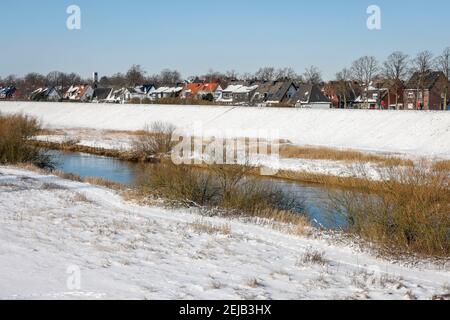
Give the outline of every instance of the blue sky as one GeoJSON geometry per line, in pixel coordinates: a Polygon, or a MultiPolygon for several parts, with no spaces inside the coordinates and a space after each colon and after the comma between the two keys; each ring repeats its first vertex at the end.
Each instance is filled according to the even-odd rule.
{"type": "Polygon", "coordinates": [[[320,1],[288,0],[169,0],[130,0],[126,1],[108,0],[17,0],[11,1],[1,0],[0,25],[2,32],[2,44],[0,48],[0,76],[11,74],[22,75],[28,72],[48,73],[53,70],[79,73],[86,77],[96,70],[102,75],[126,71],[131,64],[141,64],[148,73],[156,73],[165,68],[178,69],[185,76],[204,73],[211,69],[222,71],[233,69],[241,73],[255,71],[261,66],[292,67],[301,74],[308,65],[317,65],[323,72],[324,77],[328,79],[359,56],[370,54],[382,60],[392,51],[401,50],[412,55],[421,50],[427,49],[439,54],[445,46],[450,46],[449,26],[447,16],[450,11],[450,2],[446,0],[409,1],[405,0],[324,0],[320,1]],[[82,30],[70,31],[66,28],[66,8],[72,4],[80,6],[82,14],[82,30]],[[382,14],[382,31],[369,31],[366,27],[367,7],[373,4],[380,6],[382,14]]]}

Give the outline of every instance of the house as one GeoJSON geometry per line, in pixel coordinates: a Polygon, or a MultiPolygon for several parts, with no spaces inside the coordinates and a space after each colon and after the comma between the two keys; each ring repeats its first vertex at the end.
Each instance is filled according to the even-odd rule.
{"type": "Polygon", "coordinates": [[[0,100],[6,100],[13,99],[15,94],[16,94],[17,90],[14,86],[9,86],[7,87],[0,87],[0,100]]]}
{"type": "Polygon", "coordinates": [[[184,99],[192,99],[196,98],[199,91],[203,84],[201,83],[188,83],[187,85],[186,83],[180,95],[181,98],[184,99]]]}
{"type": "Polygon", "coordinates": [[[109,97],[113,90],[112,88],[96,88],[94,91],[92,99],[92,102],[96,103],[107,102],[107,98],[109,97]]]}
{"type": "Polygon", "coordinates": [[[403,105],[403,84],[400,80],[396,85],[389,85],[388,81],[382,79],[378,79],[373,81],[367,89],[363,91],[363,93],[355,99],[354,103],[360,108],[377,109],[382,109],[386,110],[391,109],[393,110],[402,109],[403,105]],[[397,88],[397,95],[394,88],[397,88]]]}
{"type": "Polygon", "coordinates": [[[82,101],[82,102],[91,100],[94,93],[94,90],[92,86],[88,85],[80,85],[74,86],[72,85],[67,91],[63,98],[66,100],[73,101],[82,101]]]}
{"type": "Polygon", "coordinates": [[[319,86],[310,84],[304,84],[299,86],[297,92],[288,102],[288,104],[292,105],[299,108],[324,109],[327,109],[331,108],[331,102],[329,98],[322,91],[319,86]]]}
{"type": "Polygon", "coordinates": [[[297,91],[297,86],[293,82],[283,81],[270,81],[259,85],[253,96],[251,100],[252,104],[262,106],[279,104],[283,104],[288,102],[292,98],[293,98],[297,91]]]}
{"type": "Polygon", "coordinates": [[[178,98],[183,90],[183,87],[179,86],[177,87],[162,87],[158,88],[151,93],[150,96],[151,99],[155,100],[167,98],[178,98]]]}
{"type": "Polygon", "coordinates": [[[56,102],[61,100],[62,98],[58,91],[55,87],[47,87],[43,88],[39,88],[32,92],[30,95],[29,99],[32,101],[51,101],[56,102]]]}
{"type": "Polygon", "coordinates": [[[430,71],[422,77],[419,72],[414,73],[410,80],[407,83],[404,92],[404,103],[405,109],[412,110],[442,110],[443,105],[448,105],[450,101],[444,102],[444,88],[450,84],[444,73],[440,72],[430,71]]]}
{"type": "Polygon", "coordinates": [[[221,93],[223,89],[221,87],[218,83],[208,83],[197,82],[193,83],[189,83],[185,85],[180,95],[181,99],[206,99],[210,95],[212,100],[220,98],[221,93]]]}
{"type": "Polygon", "coordinates": [[[222,103],[232,103],[239,104],[243,105],[250,104],[251,99],[258,87],[258,85],[253,85],[249,86],[241,84],[232,84],[225,88],[222,92],[222,97],[216,101],[222,103]]]}
{"type": "Polygon", "coordinates": [[[220,97],[221,93],[223,90],[219,83],[203,83],[199,89],[197,93],[197,98],[200,99],[208,99],[208,97],[211,97],[211,101],[216,99],[216,97],[220,97]]]}
{"type": "Polygon", "coordinates": [[[145,85],[137,86],[135,89],[139,90],[149,97],[152,92],[156,90],[156,86],[153,84],[143,84],[145,85]]]}
{"type": "Polygon", "coordinates": [[[361,89],[358,83],[354,81],[331,81],[324,85],[324,93],[330,101],[333,108],[354,108],[356,99],[361,95],[361,89]]]}
{"type": "Polygon", "coordinates": [[[111,103],[118,103],[123,104],[130,100],[131,96],[131,92],[130,92],[129,88],[121,88],[119,89],[112,89],[107,97],[104,101],[104,102],[111,103]]]}

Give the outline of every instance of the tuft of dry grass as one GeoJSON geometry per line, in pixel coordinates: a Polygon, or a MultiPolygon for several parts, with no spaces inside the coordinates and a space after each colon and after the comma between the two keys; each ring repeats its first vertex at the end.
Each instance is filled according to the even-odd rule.
{"type": "Polygon", "coordinates": [[[383,166],[412,166],[414,161],[391,156],[384,156],[366,153],[354,150],[342,150],[324,147],[309,147],[307,146],[303,147],[291,145],[285,145],[280,147],[280,156],[286,158],[296,158],[318,160],[328,160],[354,162],[369,162],[376,163],[383,166]]]}
{"type": "Polygon", "coordinates": [[[444,161],[439,161],[434,163],[433,165],[433,169],[439,171],[450,172],[450,160],[442,160],[444,161]]]}
{"type": "Polygon", "coordinates": [[[75,202],[86,203],[90,203],[89,199],[87,199],[87,198],[84,194],[80,193],[77,193],[73,196],[72,201],[75,202]]]}
{"type": "Polygon", "coordinates": [[[310,264],[324,265],[328,264],[328,260],[325,257],[325,253],[320,251],[309,248],[301,258],[298,262],[299,265],[310,264]]]}
{"type": "Polygon", "coordinates": [[[263,287],[263,285],[261,281],[256,278],[251,278],[249,279],[248,279],[246,283],[248,287],[253,288],[263,287]]]}
{"type": "Polygon", "coordinates": [[[190,229],[197,233],[201,234],[204,233],[212,235],[218,234],[227,236],[231,234],[231,228],[229,224],[222,224],[216,225],[210,222],[203,220],[197,220],[190,224],[189,225],[190,229]]]}

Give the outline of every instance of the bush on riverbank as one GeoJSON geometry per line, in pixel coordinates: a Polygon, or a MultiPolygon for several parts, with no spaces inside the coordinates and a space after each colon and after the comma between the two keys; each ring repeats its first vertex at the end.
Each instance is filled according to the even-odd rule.
{"type": "Polygon", "coordinates": [[[363,193],[345,192],[334,198],[335,207],[346,215],[348,223],[348,231],[378,244],[383,248],[391,253],[406,252],[429,256],[450,257],[450,177],[449,172],[423,165],[416,165],[408,168],[391,167],[385,175],[385,180],[379,184],[380,190],[375,193],[363,193]]]}
{"type": "Polygon", "coordinates": [[[172,136],[176,129],[174,126],[168,123],[156,122],[151,125],[146,127],[134,140],[132,146],[132,153],[134,158],[140,160],[145,161],[151,158],[170,153],[175,145],[172,141],[172,136]]]}
{"type": "Polygon", "coordinates": [[[34,146],[30,143],[30,139],[38,133],[40,129],[40,124],[36,119],[23,115],[0,115],[0,164],[30,163],[42,168],[52,168],[52,163],[50,157],[44,153],[38,148],[34,146]]]}
{"type": "Polygon", "coordinates": [[[158,165],[148,166],[144,174],[139,178],[138,185],[145,193],[150,194],[170,200],[180,202],[188,206],[201,206],[225,209],[233,215],[240,215],[266,218],[284,222],[293,223],[300,222],[304,225],[305,217],[288,211],[292,206],[300,207],[302,204],[295,200],[289,198],[278,188],[268,184],[263,184],[255,180],[246,178],[246,166],[217,166],[210,170],[203,170],[183,165],[178,166],[168,162],[158,165]]]}

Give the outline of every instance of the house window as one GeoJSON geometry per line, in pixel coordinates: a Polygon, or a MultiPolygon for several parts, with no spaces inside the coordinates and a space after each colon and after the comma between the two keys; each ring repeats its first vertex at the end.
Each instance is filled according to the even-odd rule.
{"type": "Polygon", "coordinates": [[[408,97],[409,99],[413,99],[414,97],[414,93],[412,92],[408,92],[408,97]]]}

